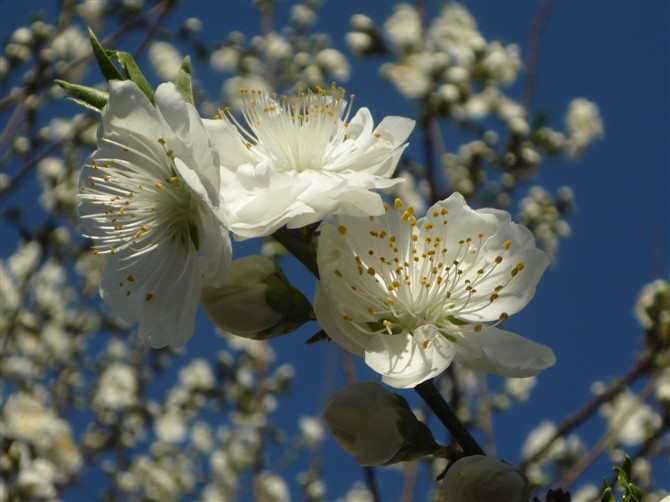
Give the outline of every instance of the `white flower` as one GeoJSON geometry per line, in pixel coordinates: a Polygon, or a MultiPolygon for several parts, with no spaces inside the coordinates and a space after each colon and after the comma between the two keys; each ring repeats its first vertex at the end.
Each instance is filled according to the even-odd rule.
{"type": "Polygon", "coordinates": [[[315,418],[307,416],[301,416],[299,420],[299,426],[302,437],[309,446],[314,447],[318,446],[324,440],[324,430],[322,422],[315,418]]]}
{"type": "Polygon", "coordinates": [[[605,135],[603,123],[598,106],[594,103],[584,98],[578,98],[571,101],[565,119],[568,137],[564,146],[567,155],[572,158],[576,158],[580,156],[587,147],[595,140],[605,135]]]}
{"type": "Polygon", "coordinates": [[[529,497],[529,489],[528,482],[524,475],[505,462],[497,459],[481,455],[474,455],[465,457],[455,462],[448,470],[443,482],[443,493],[445,502],[489,502],[495,500],[510,502],[527,502],[529,497]]]}
{"type": "Polygon", "coordinates": [[[130,365],[119,362],[114,362],[103,371],[100,376],[98,389],[94,399],[94,403],[99,406],[114,409],[122,409],[130,407],[136,404],[138,397],[138,393],[139,387],[135,371],[130,365]]]}
{"type": "Polygon", "coordinates": [[[374,131],[372,117],[367,108],[361,108],[350,121],[351,105],[345,100],[344,89],[333,87],[331,93],[321,89],[291,97],[278,98],[260,91],[241,90],[246,130],[227,110],[223,120],[204,121],[219,150],[223,164],[221,194],[229,215],[230,228],[238,236],[244,238],[268,235],[284,225],[294,229],[316,222],[331,214],[365,215],[383,213],[381,196],[369,190],[389,187],[396,182],[390,178],[405,146],[404,142],[414,126],[414,121],[400,117],[386,117],[374,131]]]}
{"type": "Polygon", "coordinates": [[[219,285],[231,257],[231,247],[223,216],[219,208],[219,155],[211,149],[206,131],[194,107],[185,103],[172,83],[159,86],[155,94],[156,108],[132,81],[111,81],[109,102],[103,111],[98,148],[84,167],[81,178],[79,213],[87,235],[94,241],[94,252],[109,254],[100,288],[101,294],[121,318],[129,322],[139,321],[139,334],[155,347],[183,345],[192,334],[202,284],[219,285]]]}
{"type": "Polygon", "coordinates": [[[662,425],[662,419],[655,409],[643,402],[633,393],[629,390],[625,390],[609,402],[602,405],[600,411],[607,421],[610,430],[614,432],[618,441],[622,444],[628,446],[634,446],[642,443],[662,425]]]}
{"type": "Polygon", "coordinates": [[[403,3],[396,6],[395,10],[392,16],[387,19],[384,26],[386,33],[395,45],[402,50],[406,50],[414,48],[422,44],[422,31],[421,20],[419,14],[414,6],[407,3],[403,3]]]}
{"type": "Polygon", "coordinates": [[[471,210],[460,194],[456,193],[429,209],[425,218],[417,221],[412,206],[403,209],[400,200],[380,218],[339,217],[339,225],[327,225],[322,229],[317,258],[321,280],[315,296],[314,307],[317,318],[330,337],[348,351],[365,357],[366,363],[383,376],[383,381],[395,387],[412,387],[439,374],[454,361],[476,370],[514,377],[532,376],[554,364],[555,356],[549,348],[495,327],[497,323],[522,309],[534,295],[536,284],[549,262],[547,256],[536,248],[532,234],[524,227],[513,223],[507,212],[491,209],[471,210]]]}
{"type": "Polygon", "coordinates": [[[178,76],[182,61],[182,57],[176,47],[170,43],[161,41],[155,41],[149,47],[148,52],[149,58],[154,69],[161,79],[166,80],[174,80],[178,76]]]}

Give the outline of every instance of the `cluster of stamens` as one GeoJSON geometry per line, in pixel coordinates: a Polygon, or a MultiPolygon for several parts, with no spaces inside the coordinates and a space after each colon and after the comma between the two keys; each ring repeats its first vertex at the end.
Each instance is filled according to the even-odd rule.
{"type": "MultiPolygon", "coordinates": [[[[102,206],[103,210],[82,215],[83,219],[92,218],[101,232],[90,236],[94,241],[93,254],[115,254],[123,250],[131,249],[133,258],[149,252],[161,245],[179,239],[185,244],[193,243],[197,249],[198,242],[197,229],[193,222],[195,212],[190,191],[178,175],[174,167],[174,152],[167,148],[165,139],[159,138],[158,142],[164,150],[165,160],[151,158],[134,149],[133,154],[145,157],[147,164],[139,167],[123,159],[94,158],[88,166],[92,173],[86,178],[84,185],[80,187],[80,198],[90,206],[102,206]]],[[[129,151],[128,147],[103,137],[101,140],[129,151]]],[[[133,283],[137,278],[129,274],[126,282],[133,283]]],[[[145,300],[150,301],[154,296],[149,292],[145,300]]]]}
{"type": "MultiPolygon", "coordinates": [[[[369,232],[370,240],[369,249],[355,248],[354,265],[333,271],[338,280],[346,281],[352,292],[369,304],[368,313],[376,318],[378,322],[366,323],[375,331],[384,330],[390,335],[406,329],[410,331],[422,325],[431,324],[446,331],[455,325],[466,323],[459,316],[478,312],[499,299],[504,289],[524,268],[524,263],[518,263],[507,272],[500,275],[498,283],[491,290],[481,291],[477,288],[501,267],[512,246],[512,241],[505,241],[499,254],[492,259],[482,256],[481,250],[487,237],[482,232],[454,241],[447,238],[448,212],[446,208],[435,210],[418,226],[412,205],[403,209],[403,202],[398,198],[395,203],[395,211],[402,211],[399,224],[394,232],[388,223],[383,230],[374,225],[369,232]],[[351,270],[353,274],[345,274],[341,270],[351,270]]],[[[342,224],[338,229],[341,235],[346,235],[348,229],[342,224]]],[[[496,324],[506,320],[508,315],[502,312],[496,324]]],[[[353,322],[353,316],[347,313],[342,317],[353,322]]],[[[487,281],[486,287],[490,289],[495,282],[487,281]]],[[[474,330],[481,330],[481,324],[475,324],[474,330]]]]}
{"type": "Polygon", "coordinates": [[[248,127],[244,127],[233,115],[230,108],[225,108],[222,113],[238,130],[247,148],[253,151],[262,158],[269,158],[272,162],[273,168],[281,172],[294,171],[318,170],[322,168],[328,156],[334,148],[347,138],[345,132],[355,96],[351,95],[348,105],[345,96],[345,89],[337,86],[333,83],[329,91],[320,87],[313,91],[299,90],[297,95],[292,97],[285,96],[279,97],[276,93],[268,94],[262,91],[242,89],[242,114],[248,127]]]}

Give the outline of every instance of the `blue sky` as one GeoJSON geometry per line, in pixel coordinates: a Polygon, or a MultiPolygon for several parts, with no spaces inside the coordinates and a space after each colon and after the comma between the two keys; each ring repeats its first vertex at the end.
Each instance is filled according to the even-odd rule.
{"type": "MultiPolygon", "coordinates": [[[[628,369],[641,348],[641,330],[631,313],[640,288],[658,276],[668,278],[670,249],[670,76],[669,37],[670,3],[663,1],[632,2],[560,1],[555,1],[542,38],[535,98],[536,107],[552,112],[552,126],[562,130],[564,113],[572,98],[585,97],[599,105],[605,126],[605,137],[593,145],[579,162],[546,161],[536,181],[554,193],[562,184],[573,187],[579,212],[571,220],[572,236],[562,242],[557,265],[546,272],[533,303],[507,323],[508,329],[551,346],[557,354],[557,365],[541,375],[531,401],[494,420],[499,455],[514,462],[527,431],[546,417],[558,422],[590,397],[593,380],[608,380],[628,369]]],[[[343,41],[351,14],[363,11],[381,25],[392,10],[393,1],[332,1],[320,9],[317,30],[332,33],[332,45],[351,57],[353,77],[343,85],[356,95],[356,105],[369,107],[378,122],[385,115],[415,116],[417,107],[403,99],[392,86],[378,76],[376,60],[362,61],[349,53],[343,41]]],[[[324,393],[334,390],[324,367],[336,374],[336,388],[344,382],[337,362],[342,358],[326,343],[306,348],[303,341],[319,328],[313,323],[294,335],[273,341],[279,362],[289,361],[296,366],[298,377],[292,396],[279,405],[283,418],[319,413],[324,393]]],[[[527,1],[465,1],[486,39],[520,44],[523,58],[527,55],[529,30],[539,3],[527,1]]],[[[251,35],[260,32],[260,22],[249,2],[221,2],[194,0],[180,7],[169,23],[177,27],[184,18],[192,15],[203,20],[203,38],[222,41],[231,29],[251,35]]],[[[348,474],[359,471],[352,459],[329,441],[325,450],[328,456],[325,479],[334,495],[342,495],[350,483],[348,474]]],[[[205,354],[222,341],[212,336],[209,324],[203,317],[188,348],[187,355],[205,354]]],[[[218,95],[221,78],[195,62],[193,71],[213,96],[218,95]]],[[[286,263],[286,272],[298,274],[306,292],[313,292],[314,282],[297,264],[286,263]]],[[[0,7],[15,12],[37,6],[54,7],[51,2],[2,2],[0,7]]],[[[586,479],[597,484],[610,471],[607,461],[590,471],[586,479]]],[[[21,15],[1,16],[2,36],[12,32],[21,15]]],[[[415,129],[408,153],[420,160],[420,132],[415,129]]],[[[34,186],[27,183],[12,201],[35,199],[34,186]]],[[[277,7],[277,27],[287,18],[291,2],[280,2],[277,7]]],[[[365,381],[373,374],[361,365],[357,376],[365,381]]],[[[586,426],[590,433],[601,430],[596,419],[586,426]]],[[[437,12],[438,2],[427,2],[429,14],[437,12]]],[[[509,90],[512,96],[520,97],[519,85],[509,90]]],[[[3,243],[3,257],[15,247],[3,243]]],[[[238,257],[252,244],[236,247],[238,257]]],[[[446,145],[457,146],[445,132],[446,145]]],[[[598,437],[587,434],[592,443],[598,437]]]]}

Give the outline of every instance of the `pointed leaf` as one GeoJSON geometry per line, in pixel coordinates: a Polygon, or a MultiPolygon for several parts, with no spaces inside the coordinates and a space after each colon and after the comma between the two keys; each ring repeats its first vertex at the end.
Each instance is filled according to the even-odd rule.
{"type": "Polygon", "coordinates": [[[131,54],[123,51],[116,51],[116,56],[123,66],[128,78],[137,84],[138,88],[143,92],[152,103],[154,103],[154,92],[151,86],[145,77],[131,54]]]}
{"type": "Polygon", "coordinates": [[[175,85],[177,90],[186,102],[195,105],[192,88],[192,81],[191,70],[190,57],[186,56],[181,66],[175,85]]]}
{"type": "Polygon", "coordinates": [[[94,88],[76,84],[69,83],[62,80],[56,79],[55,82],[69,94],[72,96],[71,101],[96,111],[100,112],[104,107],[106,105],[109,98],[109,93],[94,88]]]}
{"type": "Polygon", "coordinates": [[[88,32],[92,48],[101,71],[106,81],[115,80],[124,80],[123,75],[115,65],[105,49],[100,44],[93,31],[89,28],[88,32]]]}

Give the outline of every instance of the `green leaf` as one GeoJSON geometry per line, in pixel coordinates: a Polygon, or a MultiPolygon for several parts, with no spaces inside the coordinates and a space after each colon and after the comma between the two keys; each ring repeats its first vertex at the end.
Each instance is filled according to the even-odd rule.
{"type": "MultiPolygon", "coordinates": [[[[607,486],[603,492],[601,496],[600,502],[615,502],[615,499],[611,487],[607,486]]],[[[607,485],[606,481],[605,484],[607,485]]]]}
{"type": "Polygon", "coordinates": [[[178,76],[175,85],[177,90],[186,102],[195,105],[194,100],[192,86],[192,79],[190,57],[186,56],[180,68],[178,76]]]}
{"type": "Polygon", "coordinates": [[[136,83],[138,87],[147,97],[154,104],[154,92],[151,86],[139,68],[139,67],[131,54],[123,51],[116,51],[116,56],[123,66],[127,76],[130,80],[136,83]]]}
{"type": "Polygon", "coordinates": [[[56,79],[55,82],[69,94],[72,96],[70,100],[76,103],[98,112],[102,110],[107,103],[109,97],[109,93],[94,88],[76,84],[69,83],[62,80],[56,79]]]}
{"type": "Polygon", "coordinates": [[[107,51],[102,46],[93,32],[89,27],[88,32],[93,52],[102,73],[106,81],[115,80],[124,80],[124,76],[114,64],[107,51]]]}

